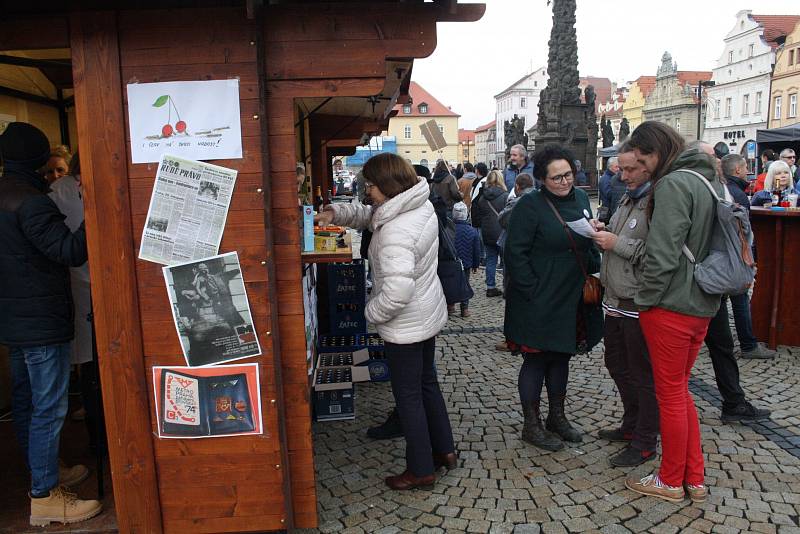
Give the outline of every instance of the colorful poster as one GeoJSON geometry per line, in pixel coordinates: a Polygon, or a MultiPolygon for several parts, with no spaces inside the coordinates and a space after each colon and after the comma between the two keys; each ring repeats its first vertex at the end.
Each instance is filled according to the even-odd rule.
{"type": "Polygon", "coordinates": [[[216,256],[163,268],[174,320],[186,362],[190,367],[210,365],[261,355],[260,345],[254,326],[237,253],[232,252],[216,256]]]}
{"type": "Polygon", "coordinates": [[[153,366],[153,383],[158,433],[160,438],[200,438],[258,434],[263,434],[261,414],[260,385],[257,363],[198,368],[153,366]]]}
{"type": "Polygon", "coordinates": [[[202,160],[242,158],[242,149],[238,79],[147,83],[127,84],[127,91],[132,163],[158,162],[162,154],[167,152],[187,159],[202,160]]]}
{"type": "Polygon", "coordinates": [[[163,155],[160,161],[142,234],[139,258],[168,265],[213,256],[218,252],[237,176],[237,171],[216,165],[183,159],[170,155],[163,155]]]}

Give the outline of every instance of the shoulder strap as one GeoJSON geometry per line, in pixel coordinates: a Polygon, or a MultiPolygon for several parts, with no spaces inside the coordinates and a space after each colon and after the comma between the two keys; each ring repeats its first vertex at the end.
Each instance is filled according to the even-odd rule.
{"type": "Polygon", "coordinates": [[[564,221],[557,209],[550,199],[545,196],[543,197],[552,210],[557,219],[565,231],[569,239],[573,253],[575,254],[578,264],[585,279],[587,279],[588,275],[582,261],[580,253],[578,252],[576,244],[568,226],[564,221]]]}
{"type": "Polygon", "coordinates": [[[498,212],[495,208],[490,200],[484,197],[484,199],[488,205],[491,211],[494,213],[495,217],[499,217],[499,213],[498,212]]]}

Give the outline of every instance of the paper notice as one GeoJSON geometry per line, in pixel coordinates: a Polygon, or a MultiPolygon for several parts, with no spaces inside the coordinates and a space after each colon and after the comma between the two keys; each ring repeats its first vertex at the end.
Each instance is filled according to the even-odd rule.
{"type": "Polygon", "coordinates": [[[582,218],[574,221],[568,221],[566,224],[574,231],[580,235],[589,238],[591,238],[597,234],[594,230],[590,222],[586,218],[582,218]]]}
{"type": "Polygon", "coordinates": [[[157,173],[142,237],[139,255],[140,259],[168,265],[214,256],[218,251],[237,175],[236,170],[168,155],[163,155],[157,173]]]}

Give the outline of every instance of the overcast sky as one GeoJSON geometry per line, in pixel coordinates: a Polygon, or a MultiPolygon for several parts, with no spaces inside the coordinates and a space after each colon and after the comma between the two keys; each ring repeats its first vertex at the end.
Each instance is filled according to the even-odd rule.
{"type": "MultiPolygon", "coordinates": [[[[664,51],[670,51],[680,70],[712,70],[723,51],[723,38],[734,26],[736,12],[751,8],[755,14],[775,14],[800,15],[800,0],[577,0],[577,29],[580,75],[606,77],[618,83],[633,80],[642,75],[655,75],[664,51]]],[[[547,44],[552,24],[552,11],[546,0],[485,0],[486,12],[482,19],[473,23],[438,23],[437,28],[438,47],[430,57],[415,60],[412,78],[461,116],[459,127],[471,129],[493,120],[495,108],[493,96],[530,71],[546,65],[548,52],[547,44]]]]}

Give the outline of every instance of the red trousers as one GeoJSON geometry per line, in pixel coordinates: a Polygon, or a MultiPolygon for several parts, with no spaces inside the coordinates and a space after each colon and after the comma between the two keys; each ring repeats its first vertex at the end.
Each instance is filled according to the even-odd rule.
{"type": "Polygon", "coordinates": [[[688,389],[689,378],[711,318],[696,317],[653,307],[648,311],[640,312],[639,321],[649,350],[659,411],[660,427],[662,443],[662,460],[659,472],[660,479],[666,484],[679,487],[685,484],[699,485],[704,483],[704,465],[698,416],[693,399],[688,389]]]}

